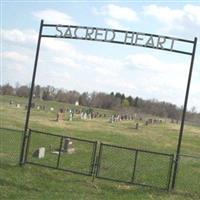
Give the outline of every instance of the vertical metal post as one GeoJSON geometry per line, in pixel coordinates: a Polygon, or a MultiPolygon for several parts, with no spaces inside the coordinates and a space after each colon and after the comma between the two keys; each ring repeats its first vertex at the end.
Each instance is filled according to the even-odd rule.
{"type": "Polygon", "coordinates": [[[197,39],[195,36],[194,41],[193,50],[191,59],[190,68],[189,72],[187,85],[186,90],[184,105],[182,116],[181,124],[180,129],[178,141],[176,154],[175,161],[173,176],[172,181],[172,189],[176,189],[175,188],[177,173],[178,169],[179,159],[180,152],[182,139],[184,126],[185,121],[185,117],[187,108],[188,98],[189,94],[190,86],[192,75],[194,60],[196,49],[197,39]]]}
{"type": "Polygon", "coordinates": [[[24,158],[25,156],[24,163],[26,163],[29,151],[29,146],[31,138],[31,132],[32,134],[31,129],[28,129],[27,143],[25,153],[25,154],[24,158]]]}
{"type": "Polygon", "coordinates": [[[63,138],[64,137],[61,137],[60,142],[59,152],[57,162],[57,168],[59,168],[60,158],[62,150],[63,138]]]}
{"type": "Polygon", "coordinates": [[[134,164],[132,177],[131,182],[134,183],[135,177],[136,168],[137,164],[138,150],[136,150],[135,153],[135,157],[134,164]]]}
{"type": "Polygon", "coordinates": [[[97,150],[97,146],[98,142],[96,141],[97,142],[93,143],[93,150],[91,158],[90,168],[90,172],[88,172],[92,175],[94,175],[95,171],[96,156],[97,150]]]}
{"type": "Polygon", "coordinates": [[[100,144],[98,158],[96,160],[96,172],[95,176],[98,177],[99,173],[100,167],[102,156],[103,145],[101,142],[100,144]]]}
{"type": "Polygon", "coordinates": [[[174,161],[174,153],[171,157],[169,164],[169,168],[168,177],[167,187],[168,193],[170,191],[170,187],[172,174],[173,167],[174,161]]]}
{"type": "Polygon", "coordinates": [[[20,157],[20,165],[23,165],[24,163],[24,159],[26,158],[24,158],[26,142],[28,126],[29,124],[29,120],[31,107],[33,94],[35,80],[37,67],[38,60],[40,47],[42,33],[43,25],[43,21],[42,19],[40,23],[40,27],[39,31],[37,47],[36,52],[34,66],[32,77],[32,81],[29,95],[29,99],[28,104],[26,118],[24,129],[24,133],[22,145],[20,157]]]}

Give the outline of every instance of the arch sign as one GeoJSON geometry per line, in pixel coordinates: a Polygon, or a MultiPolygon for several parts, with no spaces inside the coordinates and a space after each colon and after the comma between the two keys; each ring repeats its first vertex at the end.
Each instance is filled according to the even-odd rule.
{"type": "Polygon", "coordinates": [[[193,67],[196,48],[197,40],[196,36],[193,40],[188,40],[179,38],[160,35],[130,31],[102,28],[82,26],[67,25],[53,24],[44,24],[43,20],[41,20],[38,39],[33,72],[30,92],[28,105],[25,124],[24,131],[24,135],[20,159],[20,163],[22,166],[25,162],[24,154],[25,155],[26,138],[29,125],[29,120],[32,100],[35,80],[38,60],[40,45],[42,37],[51,38],[73,39],[78,40],[83,40],[104,42],[120,44],[132,46],[144,47],[154,49],[183,54],[191,56],[191,60],[187,83],[181,122],[178,141],[177,145],[176,156],[174,163],[174,169],[172,183],[172,188],[175,188],[176,177],[177,173],[182,139],[186,113],[191,80],[193,67]]]}

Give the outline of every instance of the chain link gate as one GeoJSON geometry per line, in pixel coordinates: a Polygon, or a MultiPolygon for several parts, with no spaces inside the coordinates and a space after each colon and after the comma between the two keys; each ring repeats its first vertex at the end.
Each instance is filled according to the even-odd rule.
{"type": "Polygon", "coordinates": [[[37,165],[43,167],[51,168],[74,173],[90,176],[92,176],[95,163],[96,150],[97,146],[97,142],[93,141],[87,140],[71,137],[49,133],[29,129],[29,131],[26,148],[25,159],[25,163],[30,164],[37,165]],[[40,159],[35,156],[37,150],[42,147],[45,149],[45,156],[40,159]],[[74,148],[73,152],[66,152],[65,150],[67,145],[65,142],[73,144],[74,148]]]}
{"type": "Polygon", "coordinates": [[[160,189],[169,190],[170,188],[172,170],[173,166],[174,156],[173,154],[169,154],[124,147],[101,143],[98,145],[97,141],[84,140],[82,139],[38,131],[36,130],[29,129],[27,136],[27,141],[25,153],[24,163],[60,170],[88,176],[93,176],[93,179],[96,178],[138,185],[152,187],[160,189]],[[74,147],[74,152],[70,153],[65,153],[65,143],[68,139],[74,147]],[[40,159],[34,156],[35,152],[42,147],[45,149],[45,156],[40,159]]]}
{"type": "Polygon", "coordinates": [[[160,189],[169,190],[170,188],[172,170],[173,166],[174,156],[173,154],[169,154],[156,152],[125,147],[107,144],[100,143],[100,145],[98,157],[98,161],[96,173],[96,177],[102,179],[132,184],[144,186],[152,187],[160,189]]]}

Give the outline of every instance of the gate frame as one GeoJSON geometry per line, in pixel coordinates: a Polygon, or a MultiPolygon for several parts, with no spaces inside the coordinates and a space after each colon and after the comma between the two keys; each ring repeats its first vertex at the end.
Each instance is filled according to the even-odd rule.
{"type": "Polygon", "coordinates": [[[25,155],[24,164],[30,164],[42,167],[46,167],[52,169],[61,170],[59,171],[64,171],[77,174],[88,176],[93,176],[94,174],[94,170],[96,162],[96,158],[97,148],[98,142],[96,141],[89,140],[72,137],[70,136],[53,134],[53,133],[46,132],[30,129],[28,129],[27,140],[27,144],[25,148],[25,155]],[[78,141],[93,145],[93,148],[90,155],[91,155],[88,173],[83,172],[69,169],[64,169],[59,167],[63,143],[63,139],[66,139],[64,138],[72,139],[70,140],[78,141]],[[33,134],[39,134],[44,135],[48,137],[49,136],[57,137],[60,141],[59,142],[59,146],[57,159],[56,166],[51,166],[34,162],[28,160],[29,148],[29,147],[31,140],[31,135],[33,134]]]}
{"type": "Polygon", "coordinates": [[[174,156],[174,154],[164,153],[139,149],[127,147],[115,145],[112,144],[100,143],[99,151],[98,153],[97,166],[95,174],[95,177],[101,179],[118,182],[135,185],[147,187],[170,191],[170,186],[172,175],[174,156]],[[102,152],[103,146],[111,147],[121,149],[129,150],[133,152],[134,158],[134,162],[133,167],[132,176],[130,176],[131,181],[126,181],[114,179],[110,178],[102,177],[98,175],[100,171],[101,164],[102,152]],[[168,169],[167,176],[166,188],[162,187],[154,186],[152,185],[135,182],[134,181],[135,176],[136,172],[137,165],[138,155],[139,152],[152,154],[161,156],[165,156],[169,158],[169,165],[168,169]]]}
{"type": "MultiPolygon", "coordinates": [[[[185,95],[183,111],[182,112],[181,123],[178,140],[175,159],[174,162],[175,162],[174,167],[172,181],[172,189],[175,189],[176,180],[178,169],[179,161],[179,157],[180,153],[183,134],[185,121],[185,117],[187,109],[188,100],[192,75],[193,68],[196,49],[197,39],[197,37],[194,38],[194,41],[164,36],[166,38],[180,41],[188,43],[192,43],[193,45],[192,53],[188,53],[184,51],[180,51],[169,49],[162,48],[158,48],[156,49],[169,51],[184,54],[191,55],[191,59],[189,72],[188,77],[186,90],[185,95]]],[[[60,37],[49,35],[42,35],[43,27],[56,27],[59,25],[53,24],[44,24],[44,20],[41,20],[36,51],[34,65],[31,86],[29,96],[27,111],[24,129],[24,134],[22,144],[20,157],[20,161],[19,163],[21,166],[25,164],[25,150],[27,145],[27,141],[29,125],[30,112],[31,108],[33,94],[35,81],[37,67],[39,55],[40,46],[41,42],[41,38],[44,37],[58,38],[60,37]]],[[[140,33],[147,36],[156,37],[160,37],[159,35],[144,33],[140,33]]],[[[121,32],[128,33],[132,33],[134,32],[111,29],[106,29],[121,32]]],[[[60,25],[63,27],[79,27],[81,26],[60,25]]],[[[141,45],[134,45],[137,46],[149,48],[154,48],[149,46],[141,45]]],[[[73,37],[67,39],[81,39],[85,40],[87,39],[80,38],[73,37]]],[[[112,41],[112,43],[125,44],[122,42],[112,41]]],[[[98,41],[107,42],[104,40],[100,40],[94,39],[91,41],[98,41]]],[[[96,26],[91,28],[93,28],[97,30],[96,26]]],[[[102,30],[107,30],[105,29],[99,29],[102,30]]],[[[84,28],[83,25],[82,28],[84,28]]]]}

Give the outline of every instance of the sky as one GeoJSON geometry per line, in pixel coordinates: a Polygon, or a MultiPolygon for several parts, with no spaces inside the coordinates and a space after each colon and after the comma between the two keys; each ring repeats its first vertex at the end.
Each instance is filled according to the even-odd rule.
{"type": "MultiPolygon", "coordinates": [[[[200,40],[200,3],[197,1],[46,1],[1,1],[1,50],[0,54],[1,58],[1,85],[7,83],[14,85],[17,83],[30,85],[33,68],[39,28],[41,18],[47,23],[100,27],[105,28],[110,28],[177,37],[185,39],[192,40],[196,37],[200,40]]],[[[156,99],[173,103],[179,106],[183,105],[191,58],[191,56],[170,52],[138,47],[100,42],[54,38],[42,38],[36,78],[36,83],[44,86],[49,85],[69,90],[76,90],[80,92],[89,91],[118,92],[135,97],[137,96],[147,99],[156,99]]],[[[200,111],[200,47],[198,41],[193,71],[188,107],[189,111],[194,105],[199,113],[200,111]]],[[[187,50],[187,45],[182,45],[181,48],[187,50]]]]}

